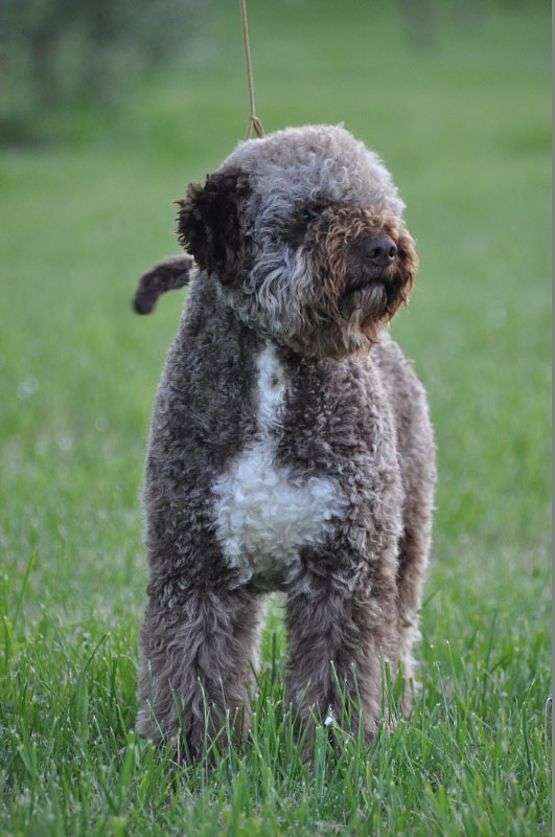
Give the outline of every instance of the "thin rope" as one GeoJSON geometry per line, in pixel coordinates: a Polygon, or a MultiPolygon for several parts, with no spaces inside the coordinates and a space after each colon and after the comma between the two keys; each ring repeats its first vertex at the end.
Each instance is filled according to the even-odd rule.
{"type": "Polygon", "coordinates": [[[254,131],[259,138],[264,137],[265,133],[260,119],[256,116],[253,74],[249,40],[246,0],[239,0],[241,16],[241,23],[247,79],[250,113],[246,139],[250,139],[254,131]]]}

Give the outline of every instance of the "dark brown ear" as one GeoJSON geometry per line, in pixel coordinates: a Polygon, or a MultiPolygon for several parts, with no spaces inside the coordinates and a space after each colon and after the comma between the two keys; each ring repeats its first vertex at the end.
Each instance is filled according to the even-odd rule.
{"type": "Polygon", "coordinates": [[[211,273],[216,273],[223,284],[228,284],[234,281],[243,267],[245,258],[245,234],[244,205],[250,192],[247,175],[240,168],[233,168],[207,176],[204,187],[194,183],[189,184],[186,198],[176,202],[180,207],[177,220],[177,232],[179,242],[196,260],[199,266],[211,273]]]}

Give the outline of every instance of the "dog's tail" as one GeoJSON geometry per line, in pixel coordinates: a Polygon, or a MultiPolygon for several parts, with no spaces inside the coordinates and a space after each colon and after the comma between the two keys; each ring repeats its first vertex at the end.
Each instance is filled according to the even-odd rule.
{"type": "Polygon", "coordinates": [[[156,263],[141,276],[133,301],[133,307],[136,313],[143,315],[151,313],[159,296],[167,291],[180,288],[188,284],[191,270],[194,264],[193,258],[186,255],[181,255],[166,258],[156,263]]]}

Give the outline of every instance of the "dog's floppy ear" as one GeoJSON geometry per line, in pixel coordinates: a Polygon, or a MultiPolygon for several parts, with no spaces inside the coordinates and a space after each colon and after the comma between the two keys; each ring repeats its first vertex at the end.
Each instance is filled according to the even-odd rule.
{"type": "Polygon", "coordinates": [[[186,198],[178,201],[179,209],[177,221],[178,240],[182,245],[196,260],[200,267],[211,273],[216,273],[223,284],[229,284],[234,281],[243,267],[245,255],[245,234],[244,205],[250,193],[247,175],[239,168],[229,168],[226,170],[208,175],[204,186],[193,183],[189,184],[186,198]]]}

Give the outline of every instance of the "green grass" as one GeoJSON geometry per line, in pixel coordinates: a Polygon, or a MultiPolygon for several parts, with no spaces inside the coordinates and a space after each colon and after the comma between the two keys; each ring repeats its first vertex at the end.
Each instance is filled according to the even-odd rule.
{"type": "Polygon", "coordinates": [[[259,112],[268,130],[290,123],[341,120],[385,157],[408,204],[407,219],[419,245],[421,268],[410,306],[397,317],[393,329],[427,386],[439,449],[439,480],[433,557],[423,607],[419,697],[412,718],[368,747],[345,738],[336,752],[318,735],[312,768],[302,764],[282,720],[283,627],[277,602],[268,619],[253,732],[242,750],[220,755],[216,767],[180,768],[134,736],[137,639],[146,582],[138,498],[150,409],[163,357],[177,323],[181,295],[167,296],[151,319],[134,318],[128,307],[137,276],[149,263],[174,250],[172,199],[182,194],[187,179],[200,179],[227,154],[246,127],[246,98],[239,33],[233,9],[215,12],[177,71],[152,81],[116,113],[74,112],[61,124],[59,140],[43,147],[4,150],[0,164],[1,233],[0,429],[0,832],[10,834],[357,834],[539,834],[550,830],[549,505],[550,494],[549,95],[549,9],[539,4],[497,12],[488,6],[468,20],[455,19],[455,4],[442,4],[435,43],[423,49],[406,41],[399,17],[373,5],[346,0],[342,3],[250,4],[259,112]]]}

